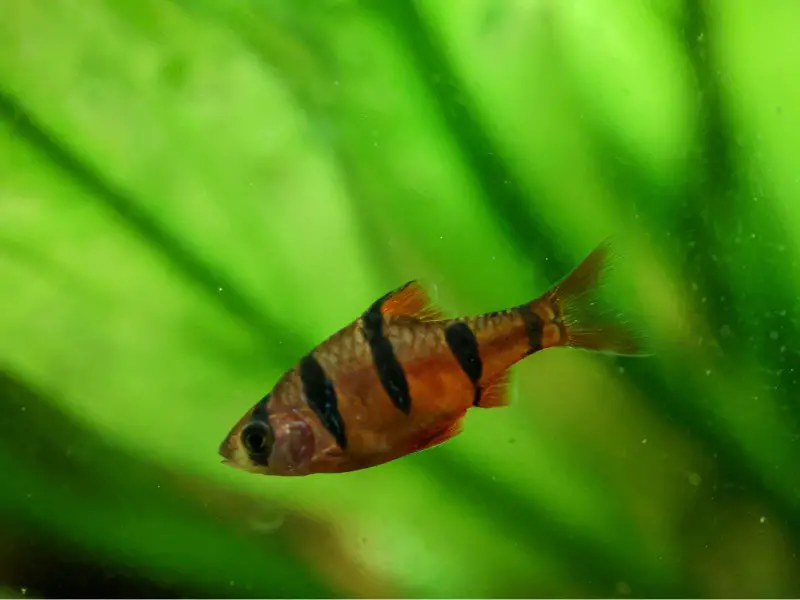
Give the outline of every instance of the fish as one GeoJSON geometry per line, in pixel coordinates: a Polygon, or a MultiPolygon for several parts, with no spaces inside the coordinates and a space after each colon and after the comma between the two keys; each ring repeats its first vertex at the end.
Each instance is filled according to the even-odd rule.
{"type": "Polygon", "coordinates": [[[614,261],[610,238],[597,246],[572,272],[537,298],[504,310],[467,317],[445,318],[418,281],[412,280],[376,299],[363,313],[306,354],[276,381],[275,385],[236,422],[217,449],[225,464],[243,471],[265,475],[300,476],[350,472],[378,466],[419,451],[439,446],[462,432],[467,411],[508,406],[511,367],[530,356],[550,348],[567,347],[622,356],[648,356],[643,335],[628,325],[617,312],[609,320],[598,308],[598,294],[614,261]]]}

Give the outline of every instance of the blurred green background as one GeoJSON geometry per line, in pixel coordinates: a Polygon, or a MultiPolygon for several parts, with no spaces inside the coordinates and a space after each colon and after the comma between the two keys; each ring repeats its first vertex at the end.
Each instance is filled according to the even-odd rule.
{"type": "Polygon", "coordinates": [[[36,0],[2,0],[0,24],[0,592],[3,596],[136,597],[533,597],[796,597],[800,592],[800,311],[800,34],[797,0],[36,0]],[[448,315],[476,313],[518,304],[544,291],[612,233],[623,255],[612,301],[640,319],[658,354],[652,359],[621,359],[562,348],[537,355],[514,368],[511,408],[470,413],[465,432],[447,444],[377,468],[343,475],[287,479],[252,476],[221,465],[216,448],[228,429],[301,355],[398,284],[418,278],[448,315]]]}

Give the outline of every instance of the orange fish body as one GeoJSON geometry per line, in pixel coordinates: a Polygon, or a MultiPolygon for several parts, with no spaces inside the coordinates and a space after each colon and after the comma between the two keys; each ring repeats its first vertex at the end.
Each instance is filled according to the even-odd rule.
{"type": "Polygon", "coordinates": [[[463,416],[472,407],[487,408],[507,405],[508,371],[515,363],[540,350],[561,345],[628,355],[644,354],[631,332],[617,324],[596,321],[590,315],[607,261],[608,243],[595,249],[567,278],[536,300],[502,311],[468,318],[444,319],[431,307],[427,295],[417,283],[412,281],[375,301],[357,320],[331,336],[287,371],[270,392],[239,420],[218,449],[228,465],[252,472],[279,475],[302,475],[351,471],[381,464],[446,441],[460,432],[463,416]]]}

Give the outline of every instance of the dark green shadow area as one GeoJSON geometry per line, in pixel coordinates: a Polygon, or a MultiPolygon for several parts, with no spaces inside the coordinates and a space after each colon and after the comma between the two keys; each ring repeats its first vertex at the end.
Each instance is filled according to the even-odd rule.
{"type": "Polygon", "coordinates": [[[214,484],[137,459],[108,443],[8,372],[0,371],[0,469],[6,481],[0,490],[0,526],[5,532],[0,549],[15,568],[9,568],[10,584],[31,588],[30,594],[48,597],[80,597],[87,588],[96,597],[115,597],[115,589],[125,595],[199,597],[339,597],[339,592],[328,585],[311,566],[298,557],[292,536],[314,524],[278,505],[222,490],[214,484]],[[285,519],[286,525],[269,534],[258,533],[252,525],[255,521],[285,519]],[[85,580],[94,574],[98,579],[90,583],[85,580]]]}

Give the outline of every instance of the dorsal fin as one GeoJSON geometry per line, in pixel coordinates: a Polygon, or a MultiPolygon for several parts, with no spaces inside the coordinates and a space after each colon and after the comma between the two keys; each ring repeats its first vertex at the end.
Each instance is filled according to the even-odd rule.
{"type": "Polygon", "coordinates": [[[407,316],[426,321],[432,321],[442,319],[443,315],[439,309],[433,306],[427,293],[417,281],[411,281],[385,295],[381,302],[381,313],[385,316],[391,315],[396,316],[407,316]]]}
{"type": "Polygon", "coordinates": [[[476,406],[482,408],[489,408],[506,406],[510,404],[509,395],[509,384],[510,372],[506,371],[484,388],[476,406]]]}

